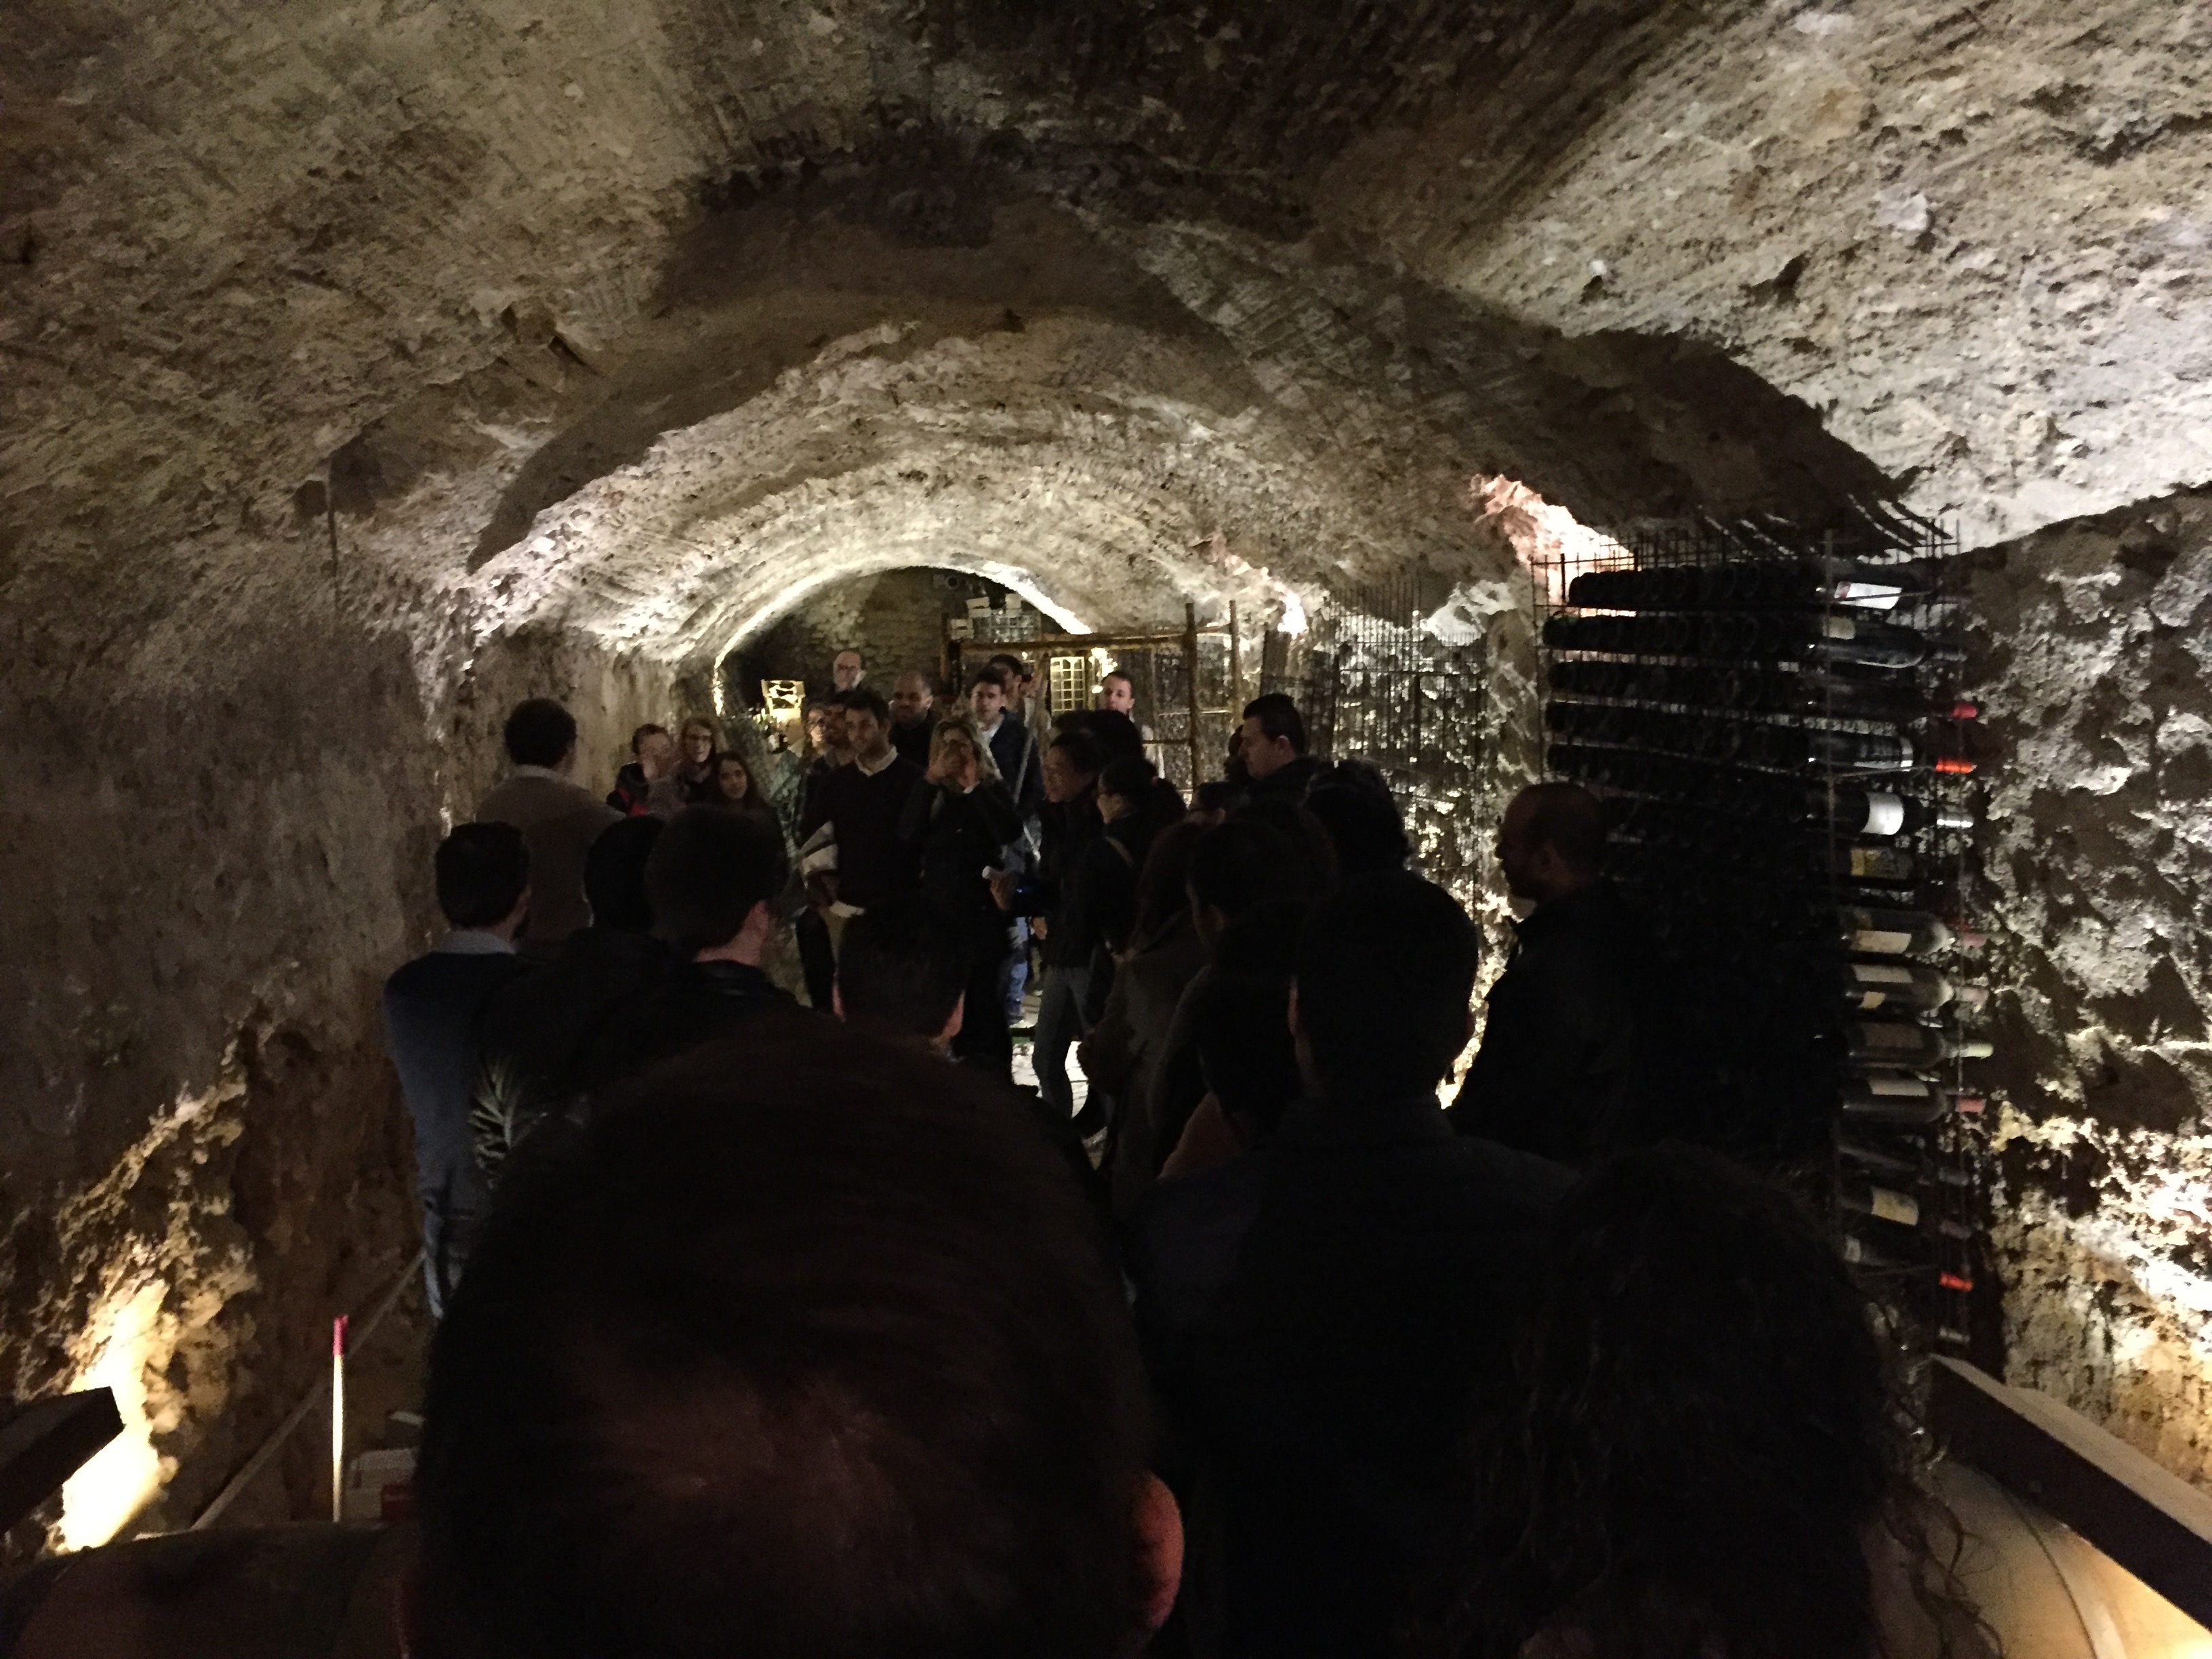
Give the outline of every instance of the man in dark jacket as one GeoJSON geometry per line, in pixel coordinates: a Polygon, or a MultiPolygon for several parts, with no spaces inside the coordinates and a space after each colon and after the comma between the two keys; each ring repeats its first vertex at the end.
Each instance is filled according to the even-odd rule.
{"type": "Polygon", "coordinates": [[[669,822],[646,863],[646,886],[658,936],[673,951],[672,961],[608,1013],[580,1070],[585,1094],[594,1098],[663,1060],[721,1036],[763,1010],[793,1006],[791,998],[771,982],[761,964],[773,929],[769,902],[783,888],[787,864],[780,835],[753,816],[697,807],[685,809],[669,822]]]}
{"type": "Polygon", "coordinates": [[[1249,781],[1249,795],[1254,802],[1302,802],[1312,781],[1326,769],[1321,762],[1308,753],[1308,738],[1303,719],[1292,699],[1283,692],[1264,694],[1245,706],[1237,751],[1249,781]]]}
{"type": "Polygon", "coordinates": [[[1407,873],[1357,878],[1314,908],[1297,946],[1291,1023],[1309,1099],[1291,1109],[1275,1136],[1255,1218],[1196,1337],[1190,1397],[1170,1404],[1190,1413],[1221,1500],[1220,1579],[1194,1604],[1216,1608],[1222,1653],[1348,1659],[1389,1653],[1409,1600],[1454,1548],[1457,1449],[1484,1403],[1510,1385],[1510,1345],[1543,1219],[1569,1182],[1565,1170],[1452,1133],[1433,1092],[1465,1040],[1480,935],[1449,894],[1407,873]]]}
{"type": "Polygon", "coordinates": [[[988,665],[971,677],[968,692],[970,708],[978,728],[992,749],[993,757],[1024,821],[1036,819],[1044,799],[1042,760],[1036,738],[1024,721],[1008,708],[1012,695],[1004,672],[988,665]]]}
{"type": "Polygon", "coordinates": [[[1601,873],[1607,834],[1597,799],[1577,784],[1550,781],[1523,790],[1509,806],[1500,828],[1498,852],[1511,892],[1536,907],[1517,927],[1516,951],[1489,994],[1484,1040],[1450,1114],[1461,1131],[1577,1167],[1656,1133],[1675,1085],[1666,979],[1654,940],[1619,891],[1601,873]]]}
{"type": "Polygon", "coordinates": [[[482,1012],[489,999],[524,971],[513,943],[529,907],[528,856],[522,830],[503,822],[459,825],[440,844],[434,861],[438,902],[453,930],[431,951],[392,974],[382,995],[386,1040],[414,1125],[429,1304],[434,1316],[441,1316],[485,1202],[485,1191],[470,1147],[470,1114],[482,1012]]]}
{"type": "Polygon", "coordinates": [[[495,1183],[508,1152],[541,1122],[568,1109],[582,1093],[581,1066],[608,1016],[629,997],[672,972],[676,960],[665,943],[653,936],[653,919],[645,885],[647,860],[666,824],[662,817],[641,815],[603,830],[586,856],[584,880],[593,922],[569,936],[558,957],[509,982],[491,998],[484,1011],[472,1124],[476,1159],[488,1182],[495,1183]]]}
{"type": "Polygon", "coordinates": [[[891,744],[890,708],[881,696],[864,687],[844,694],[844,718],[853,759],[831,772],[810,794],[799,826],[802,842],[826,823],[833,826],[838,856],[832,890],[836,901],[860,910],[905,896],[914,890],[918,870],[915,850],[899,834],[901,819],[923,771],[897,754],[891,744]]]}

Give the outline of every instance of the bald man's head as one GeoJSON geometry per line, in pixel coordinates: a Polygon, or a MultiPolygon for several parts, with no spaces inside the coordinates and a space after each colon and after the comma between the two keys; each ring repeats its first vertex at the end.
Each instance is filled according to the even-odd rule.
{"type": "Polygon", "coordinates": [[[1500,826],[1498,854],[1512,894],[1540,904],[1580,890],[1596,879],[1602,867],[1607,832],[1601,805],[1589,791],[1572,782],[1550,781],[1523,789],[1510,805],[1500,826]]]}

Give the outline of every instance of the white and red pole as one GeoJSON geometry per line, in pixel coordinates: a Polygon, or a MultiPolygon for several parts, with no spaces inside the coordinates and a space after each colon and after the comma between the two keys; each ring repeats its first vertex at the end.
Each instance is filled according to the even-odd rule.
{"type": "Polygon", "coordinates": [[[341,1314],[333,1321],[331,1350],[331,1512],[334,1522],[343,1520],[343,1467],[345,1431],[344,1374],[349,1317],[341,1314]]]}

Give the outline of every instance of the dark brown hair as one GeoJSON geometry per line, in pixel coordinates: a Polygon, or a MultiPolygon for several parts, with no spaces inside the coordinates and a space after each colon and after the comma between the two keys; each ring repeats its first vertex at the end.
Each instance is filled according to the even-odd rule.
{"type": "Polygon", "coordinates": [[[695,1659],[1115,1657],[1142,1628],[1135,1509],[1149,1434],[1145,1387],[1121,1291],[1070,1179],[1009,1093],[915,1047],[794,1012],[760,1015],[739,1034],[654,1071],[605,1104],[580,1135],[511,1177],[434,1342],[420,1473],[425,1624],[437,1659],[592,1659],[634,1653],[695,1659]]]}

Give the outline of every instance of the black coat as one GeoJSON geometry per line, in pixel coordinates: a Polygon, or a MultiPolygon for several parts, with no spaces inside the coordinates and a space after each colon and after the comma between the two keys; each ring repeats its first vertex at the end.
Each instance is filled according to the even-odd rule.
{"type": "Polygon", "coordinates": [[[583,1066],[610,1014],[651,983],[672,978],[680,964],[669,947],[652,936],[594,925],[570,934],[557,957],[505,984],[485,1010],[471,1123],[477,1161],[488,1177],[495,1179],[508,1152],[547,1118],[565,1110],[580,1098],[584,1090],[583,1066]]]}
{"type": "Polygon", "coordinates": [[[1480,1410],[1510,1389],[1510,1351],[1548,1216],[1571,1179],[1567,1170],[1455,1134],[1433,1096],[1301,1103],[1270,1145],[1256,1215],[1195,1339],[1188,1392],[1170,1408],[1187,1413],[1222,1504],[1222,1581],[1207,1597],[1224,1615],[1226,1654],[1352,1659],[1394,1652],[1394,1630],[1415,1591],[1450,1561],[1466,1498],[1457,1455],[1480,1410]]]}
{"type": "Polygon", "coordinates": [[[1603,881],[1545,904],[1517,926],[1515,953],[1489,994],[1483,1041],[1450,1114],[1462,1132],[1583,1169],[1614,1150],[1657,1137],[1682,1091],[1683,1068],[1675,1058],[1682,1028],[1658,947],[1638,915],[1610,882],[1603,881]]]}
{"type": "Polygon", "coordinates": [[[899,834],[918,857],[921,901],[957,930],[970,949],[994,951],[994,962],[1006,955],[1011,917],[997,907],[982,871],[1000,866],[1006,846],[1020,833],[1021,822],[1004,783],[984,780],[965,794],[926,778],[915,785],[900,821],[899,834]]]}

